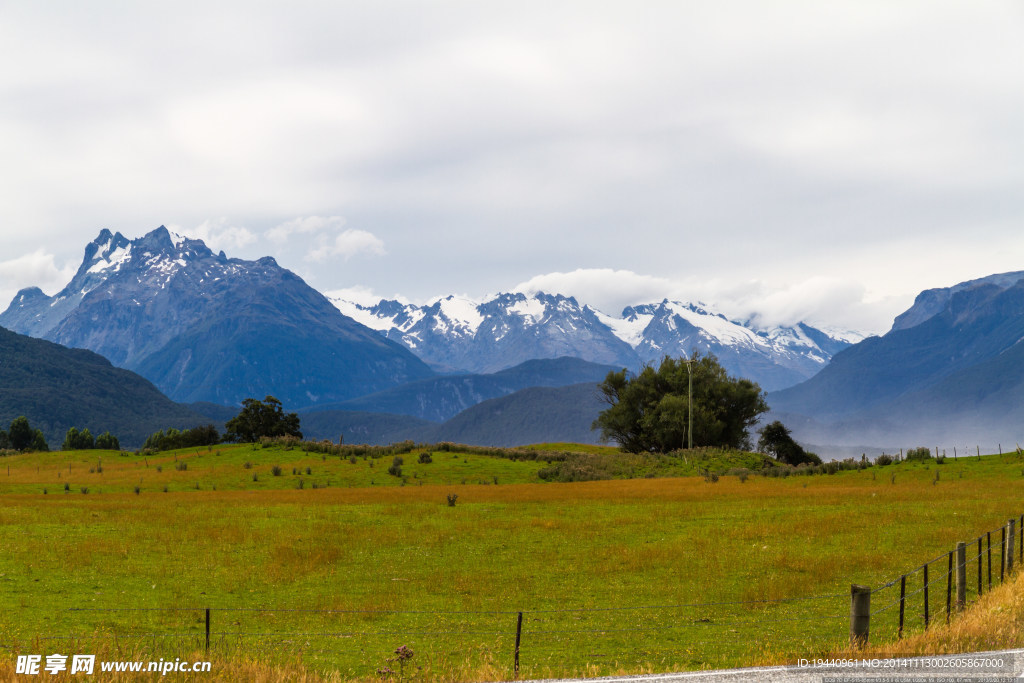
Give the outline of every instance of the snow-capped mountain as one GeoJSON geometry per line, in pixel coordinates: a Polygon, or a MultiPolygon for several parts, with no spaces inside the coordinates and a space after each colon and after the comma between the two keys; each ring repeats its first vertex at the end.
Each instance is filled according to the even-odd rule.
{"type": "Polygon", "coordinates": [[[427,363],[441,370],[459,370],[480,373],[494,372],[517,365],[528,360],[574,356],[593,362],[621,366],[630,366],[637,363],[632,349],[601,321],[593,309],[581,305],[573,298],[560,295],[505,293],[481,303],[452,295],[421,306],[385,299],[370,308],[336,298],[331,299],[341,312],[405,346],[427,363]]]}
{"type": "Polygon", "coordinates": [[[215,254],[200,240],[187,239],[161,227],[134,241],[104,229],[86,248],[82,264],[68,286],[51,298],[37,288],[21,290],[0,318],[0,325],[17,332],[100,353],[114,364],[138,372],[175,400],[236,404],[244,398],[273,394],[292,407],[342,400],[434,374],[408,350],[345,317],[318,292],[269,256],[251,262],[215,254]]]}
{"type": "Polygon", "coordinates": [[[507,293],[480,302],[453,295],[421,306],[386,299],[370,307],[331,296],[332,302],[347,315],[404,345],[437,369],[490,372],[510,367],[527,359],[572,356],[595,362],[637,369],[642,363],[657,363],[664,355],[687,356],[695,349],[703,353],[714,353],[731,373],[753,379],[769,390],[793,385],[817,373],[835,353],[858,339],[855,334],[841,339],[805,324],[760,329],[748,321],[733,321],[703,305],[665,301],[626,308],[620,317],[610,316],[562,295],[507,293]]]}

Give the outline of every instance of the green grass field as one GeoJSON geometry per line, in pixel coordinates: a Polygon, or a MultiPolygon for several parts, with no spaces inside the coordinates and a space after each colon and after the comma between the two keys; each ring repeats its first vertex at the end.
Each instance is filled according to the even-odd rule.
{"type": "MultiPolygon", "coordinates": [[[[91,452],[31,454],[0,459],[0,521],[6,545],[0,557],[0,627],[5,647],[45,653],[118,642],[166,657],[202,646],[205,608],[211,607],[212,657],[253,656],[371,680],[399,645],[411,647],[428,680],[444,678],[437,672],[487,670],[511,679],[517,614],[523,612],[520,677],[718,667],[825,652],[847,641],[850,583],[878,586],[1021,512],[1024,464],[1018,454],[898,465],[824,475],[779,478],[723,476],[716,484],[697,476],[542,484],[537,475],[546,462],[434,451],[431,464],[417,464],[418,450],[404,455],[403,479],[386,473],[392,458],[349,459],[276,447],[224,446],[146,456],[91,452]]],[[[872,625],[873,638],[892,637],[896,621],[890,609],[872,625]]]]}

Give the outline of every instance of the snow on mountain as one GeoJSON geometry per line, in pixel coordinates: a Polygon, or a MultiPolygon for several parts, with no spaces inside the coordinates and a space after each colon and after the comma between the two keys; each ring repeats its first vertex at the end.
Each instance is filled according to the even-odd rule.
{"type": "Polygon", "coordinates": [[[384,300],[371,307],[334,297],[330,300],[345,314],[407,347],[437,369],[489,372],[509,367],[530,358],[551,358],[566,355],[635,369],[644,363],[657,363],[664,355],[689,356],[695,349],[703,353],[714,353],[731,373],[752,378],[768,390],[789,386],[816,374],[835,353],[851,343],[805,324],[760,328],[749,322],[731,320],[702,303],[663,302],[627,307],[618,318],[578,303],[574,298],[540,292],[529,296],[521,293],[501,294],[482,302],[452,295],[421,306],[384,300]]]}

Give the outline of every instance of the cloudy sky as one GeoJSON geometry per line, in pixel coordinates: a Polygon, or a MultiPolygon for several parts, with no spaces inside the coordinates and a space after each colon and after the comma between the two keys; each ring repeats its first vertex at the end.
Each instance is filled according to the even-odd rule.
{"type": "Polygon", "coordinates": [[[453,293],[477,297],[510,289],[560,291],[615,314],[623,305],[664,298],[701,299],[737,317],[755,311],[774,321],[804,320],[869,332],[883,332],[920,290],[1024,267],[1024,8],[1020,2],[765,2],[433,1],[189,3],[6,1],[0,11],[0,307],[24,285],[59,291],[79,264],[84,246],[105,227],[135,238],[162,224],[244,259],[270,254],[321,290],[422,300],[453,293]]]}

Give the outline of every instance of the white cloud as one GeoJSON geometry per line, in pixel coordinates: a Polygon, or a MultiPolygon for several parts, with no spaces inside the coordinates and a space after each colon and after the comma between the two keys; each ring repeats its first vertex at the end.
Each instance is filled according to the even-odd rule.
{"type": "Polygon", "coordinates": [[[409,300],[400,295],[395,295],[387,297],[376,294],[371,288],[362,286],[352,286],[354,287],[342,288],[324,292],[324,295],[333,300],[339,300],[352,302],[365,307],[370,307],[375,305],[385,298],[398,301],[402,303],[409,303],[409,300]]]}
{"type": "Polygon", "coordinates": [[[277,244],[282,244],[288,241],[293,234],[310,234],[333,230],[339,231],[346,225],[346,220],[340,216],[323,217],[319,216],[309,216],[296,218],[280,224],[272,228],[265,233],[268,239],[277,244]]]}
{"type": "Polygon", "coordinates": [[[907,307],[906,297],[875,297],[860,283],[837,277],[814,276],[794,283],[775,284],[753,279],[743,280],[698,278],[675,279],[639,274],[633,271],[594,268],[538,275],[515,286],[511,290],[531,294],[541,291],[571,296],[609,315],[618,316],[623,308],[630,305],[659,302],[665,299],[684,302],[701,302],[729,318],[738,320],[751,319],[759,328],[793,324],[800,322],[867,334],[884,332],[895,314],[907,307]]]}
{"type": "Polygon", "coordinates": [[[536,276],[513,287],[511,291],[532,294],[538,292],[556,293],[574,297],[578,300],[611,315],[618,315],[624,307],[635,304],[659,301],[679,291],[678,286],[668,279],[638,274],[628,270],[618,270],[607,268],[592,268],[588,269],[577,269],[571,272],[555,272],[536,276]]]}
{"type": "Polygon", "coordinates": [[[321,262],[331,257],[341,257],[347,260],[358,254],[382,255],[386,253],[383,241],[371,233],[363,230],[353,229],[347,229],[334,237],[334,239],[312,250],[307,253],[307,260],[321,262]]]}
{"type": "Polygon", "coordinates": [[[203,240],[212,251],[228,251],[246,246],[255,242],[257,238],[253,232],[246,228],[232,224],[225,216],[214,219],[207,219],[191,231],[185,231],[175,228],[168,228],[173,231],[203,240]]]}
{"type": "Polygon", "coordinates": [[[76,272],[76,266],[69,262],[62,268],[57,268],[54,255],[40,248],[33,252],[7,261],[0,261],[0,302],[5,303],[10,301],[19,290],[31,286],[36,286],[51,294],[63,288],[76,272]]]}

